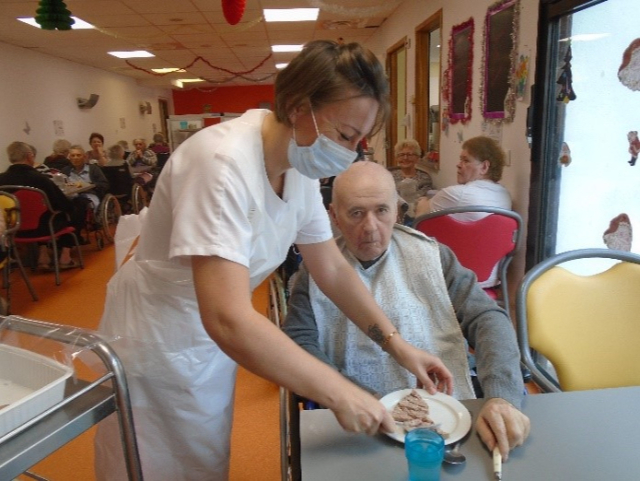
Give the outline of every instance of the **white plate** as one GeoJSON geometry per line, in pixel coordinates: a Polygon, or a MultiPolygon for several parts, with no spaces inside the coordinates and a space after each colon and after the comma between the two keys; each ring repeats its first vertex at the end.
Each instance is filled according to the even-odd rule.
{"type": "MultiPolygon", "coordinates": [[[[434,395],[429,394],[426,390],[419,389],[415,389],[420,396],[427,401],[430,409],[429,416],[433,419],[435,423],[439,424],[442,431],[449,433],[448,437],[445,440],[445,444],[451,444],[461,439],[469,432],[472,423],[471,416],[467,408],[454,398],[450,396],[439,392],[434,395]]],[[[391,412],[402,398],[409,394],[414,389],[405,389],[390,393],[381,398],[380,402],[391,412]]],[[[397,430],[393,433],[385,433],[390,437],[400,442],[404,442],[405,434],[405,430],[398,426],[397,430]]]]}

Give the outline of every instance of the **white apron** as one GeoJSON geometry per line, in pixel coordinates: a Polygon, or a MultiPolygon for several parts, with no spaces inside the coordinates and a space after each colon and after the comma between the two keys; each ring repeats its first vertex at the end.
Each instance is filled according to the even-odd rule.
{"type": "MultiPolygon", "coordinates": [[[[134,420],[145,480],[224,480],[228,479],[229,443],[233,409],[233,400],[236,365],[207,335],[200,321],[190,271],[133,260],[126,263],[109,284],[107,296],[120,302],[108,302],[100,330],[107,335],[122,336],[113,346],[123,362],[131,394],[134,420]]],[[[96,474],[98,480],[127,480],[116,415],[112,415],[100,424],[96,438],[96,474]]]]}

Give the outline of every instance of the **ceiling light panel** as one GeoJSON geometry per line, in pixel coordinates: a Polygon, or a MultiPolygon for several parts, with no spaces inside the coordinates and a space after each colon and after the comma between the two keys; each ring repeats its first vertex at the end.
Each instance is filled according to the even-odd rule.
{"type": "Polygon", "coordinates": [[[319,8],[292,8],[290,9],[264,9],[263,12],[265,21],[270,22],[296,22],[313,21],[317,20],[319,13],[319,8]]]}
{"type": "MultiPolygon", "coordinates": [[[[72,27],[73,30],[90,29],[94,29],[95,27],[87,22],[83,20],[73,16],[71,18],[75,21],[72,27]]],[[[16,18],[20,21],[37,28],[41,28],[41,27],[32,16],[27,18],[16,18]]]]}
{"type": "Polygon", "coordinates": [[[298,45],[272,45],[271,48],[274,53],[287,52],[300,52],[304,46],[301,44],[298,45]]]}
{"type": "Polygon", "coordinates": [[[149,52],[141,50],[136,51],[112,51],[107,53],[113,56],[120,58],[139,58],[152,57],[156,56],[149,52]]]}

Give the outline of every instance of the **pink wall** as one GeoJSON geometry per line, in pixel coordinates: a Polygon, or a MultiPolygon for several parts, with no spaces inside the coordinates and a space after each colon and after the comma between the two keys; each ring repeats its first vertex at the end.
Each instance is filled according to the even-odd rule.
{"type": "Polygon", "coordinates": [[[241,86],[219,87],[215,89],[200,90],[196,88],[188,90],[173,90],[174,111],[176,115],[189,114],[196,114],[208,112],[213,113],[242,113],[249,109],[263,107],[262,103],[268,103],[268,108],[273,108],[274,98],[274,85],[260,85],[258,86],[241,86]],[[209,105],[211,110],[206,110],[209,105]]]}

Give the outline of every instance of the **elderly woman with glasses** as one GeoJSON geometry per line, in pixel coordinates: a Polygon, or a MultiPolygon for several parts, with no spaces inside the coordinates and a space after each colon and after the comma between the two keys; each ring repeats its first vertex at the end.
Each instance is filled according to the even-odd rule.
{"type": "Polygon", "coordinates": [[[429,174],[423,170],[419,170],[416,166],[421,157],[421,149],[419,144],[416,140],[410,139],[406,139],[397,143],[394,149],[396,161],[399,168],[391,170],[399,196],[406,202],[407,206],[406,212],[402,221],[406,225],[412,225],[415,215],[415,206],[419,198],[427,196],[427,192],[432,189],[432,180],[429,174]]]}

